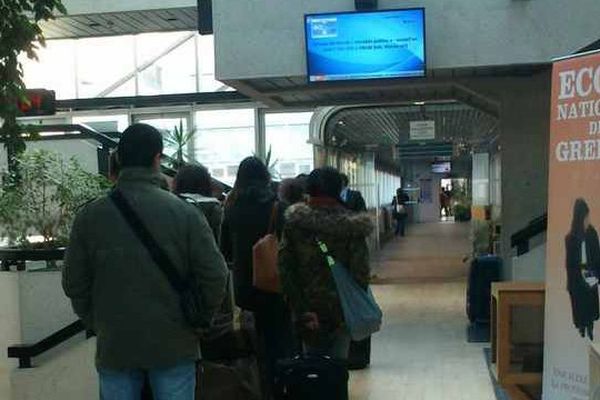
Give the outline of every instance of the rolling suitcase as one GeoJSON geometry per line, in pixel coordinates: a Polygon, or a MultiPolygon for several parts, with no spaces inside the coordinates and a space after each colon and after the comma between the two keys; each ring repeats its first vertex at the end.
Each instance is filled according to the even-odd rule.
{"type": "Polygon", "coordinates": [[[303,355],[289,360],[280,361],[277,366],[274,399],[279,400],[348,400],[348,385],[349,375],[346,364],[328,357],[303,355]]]}
{"type": "Polygon", "coordinates": [[[361,341],[352,341],[350,347],[348,362],[348,370],[359,370],[367,368],[370,364],[371,350],[371,337],[361,341]]]}
{"type": "Polygon", "coordinates": [[[467,316],[471,322],[489,322],[490,317],[491,283],[501,281],[501,275],[502,261],[500,257],[490,255],[478,257],[472,261],[469,274],[467,293],[467,316]]]}

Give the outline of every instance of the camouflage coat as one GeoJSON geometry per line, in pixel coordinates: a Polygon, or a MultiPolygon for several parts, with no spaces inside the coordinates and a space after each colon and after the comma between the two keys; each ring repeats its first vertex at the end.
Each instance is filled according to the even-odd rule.
{"type": "Polygon", "coordinates": [[[317,238],[326,244],[332,256],[346,267],[361,286],[368,287],[370,273],[368,248],[365,240],[374,228],[368,214],[356,214],[331,201],[321,202],[315,201],[311,205],[299,204],[290,207],[286,213],[286,224],[280,250],[279,261],[283,291],[295,314],[299,316],[307,312],[314,312],[319,316],[320,332],[303,332],[304,340],[310,342],[326,335],[335,335],[344,325],[341,307],[331,272],[325,257],[317,245],[317,238]]]}

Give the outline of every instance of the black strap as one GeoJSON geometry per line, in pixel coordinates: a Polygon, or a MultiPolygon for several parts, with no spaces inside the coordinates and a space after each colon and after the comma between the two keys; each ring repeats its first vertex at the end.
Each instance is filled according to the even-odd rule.
{"type": "Polygon", "coordinates": [[[159,245],[130,204],[121,191],[116,189],[111,192],[110,197],[113,202],[134,233],[146,248],[152,259],[159,267],[165,275],[172,286],[177,292],[181,292],[188,286],[181,278],[176,268],[164,250],[159,245]]]}

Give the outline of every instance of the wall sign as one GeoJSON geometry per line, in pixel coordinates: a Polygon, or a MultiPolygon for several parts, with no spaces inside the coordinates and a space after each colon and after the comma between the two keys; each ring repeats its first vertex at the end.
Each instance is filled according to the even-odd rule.
{"type": "Polygon", "coordinates": [[[416,141],[423,140],[435,140],[435,121],[431,120],[432,121],[426,120],[428,121],[410,121],[410,140],[416,141]]]}
{"type": "Polygon", "coordinates": [[[600,343],[598,280],[600,276],[600,243],[598,237],[600,220],[600,52],[557,61],[553,67],[551,110],[549,199],[549,220],[547,241],[545,335],[544,399],[588,400],[590,393],[589,354],[591,343],[600,343]]]}

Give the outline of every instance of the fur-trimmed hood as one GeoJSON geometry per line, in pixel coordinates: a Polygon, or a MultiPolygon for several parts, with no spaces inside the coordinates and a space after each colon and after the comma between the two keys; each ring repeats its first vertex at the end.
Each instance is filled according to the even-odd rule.
{"type": "Polygon", "coordinates": [[[337,207],[312,207],[305,204],[301,203],[291,206],[286,212],[286,230],[300,230],[318,232],[328,235],[332,235],[344,237],[366,237],[370,235],[374,228],[373,224],[369,215],[365,213],[354,213],[341,206],[337,207]]]}

